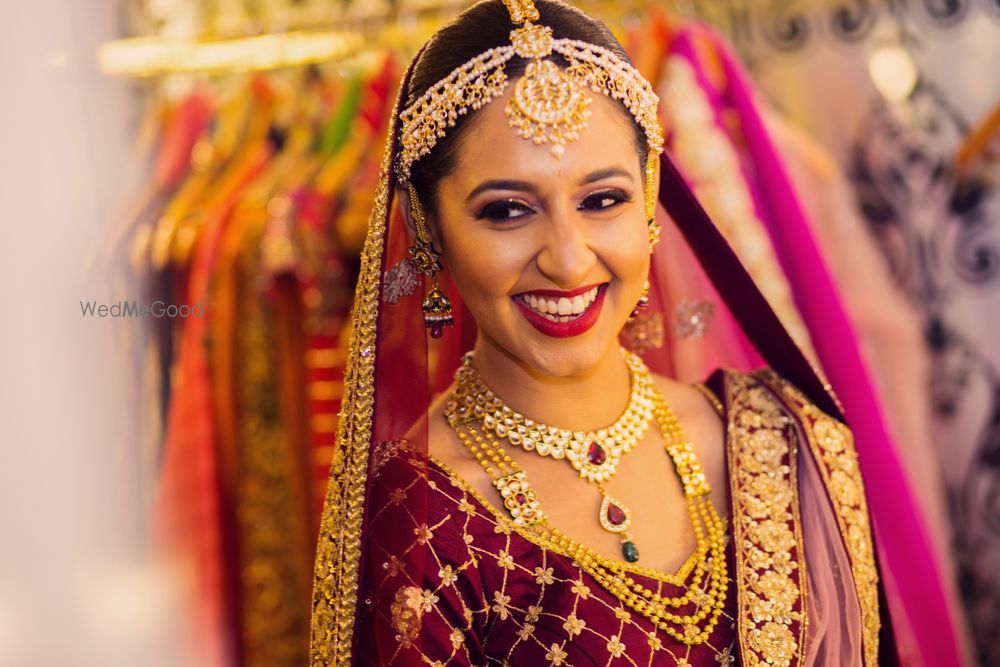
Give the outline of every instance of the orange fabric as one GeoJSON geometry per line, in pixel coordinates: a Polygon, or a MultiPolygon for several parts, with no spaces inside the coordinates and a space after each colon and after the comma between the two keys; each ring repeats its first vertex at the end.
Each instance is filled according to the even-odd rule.
{"type": "MultiPolygon", "coordinates": [[[[182,323],[180,351],[167,427],[160,496],[157,511],[159,537],[167,551],[178,558],[188,576],[189,593],[196,599],[192,606],[193,656],[199,666],[220,667],[236,664],[238,658],[231,640],[235,635],[231,620],[234,603],[234,588],[226,567],[224,512],[220,502],[220,472],[206,343],[208,319],[191,317],[182,323]]],[[[262,167],[270,155],[270,148],[262,146],[246,153],[223,178],[207,203],[191,266],[187,304],[207,304],[210,296],[209,282],[219,238],[242,189],[262,167]]]]}

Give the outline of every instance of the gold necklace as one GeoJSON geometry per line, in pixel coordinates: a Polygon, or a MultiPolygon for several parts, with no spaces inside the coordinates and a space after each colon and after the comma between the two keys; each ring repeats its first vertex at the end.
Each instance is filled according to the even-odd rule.
{"type": "Polygon", "coordinates": [[[472,416],[486,429],[514,445],[543,456],[568,460],[580,476],[594,482],[605,482],[614,475],[622,456],[630,451],[645,435],[652,417],[654,384],[647,368],[640,357],[622,349],[630,372],[630,398],[624,413],[610,426],[594,431],[572,431],[544,425],[527,418],[510,408],[485,385],[472,363],[472,354],[466,355],[461,366],[456,373],[456,415],[463,420],[472,416]]]}
{"type": "MultiPolygon", "coordinates": [[[[492,430],[480,428],[474,407],[463,418],[459,416],[459,401],[454,398],[446,404],[445,415],[460,440],[483,467],[500,493],[504,505],[515,525],[532,530],[531,538],[542,547],[569,555],[603,587],[635,611],[646,617],[657,627],[688,646],[706,642],[717,622],[724,605],[729,581],[725,553],[724,524],[710,501],[710,487],[690,444],[683,440],[683,432],[676,417],[654,387],[652,391],[653,412],[664,439],[669,443],[665,446],[683,486],[697,543],[690,570],[682,571],[687,583],[669,578],[663,579],[686,587],[685,594],[676,597],[662,596],[633,579],[628,564],[602,557],[550,526],[523,469],[503,450],[492,430]],[[680,609],[695,605],[694,612],[678,613],[680,609]]],[[[656,573],[642,568],[642,572],[656,577],[656,573]]],[[[463,388],[460,380],[456,386],[456,393],[463,388]]]]}
{"type": "MultiPolygon", "coordinates": [[[[639,551],[630,533],[631,513],[628,507],[608,494],[603,483],[615,474],[622,456],[631,451],[646,434],[652,417],[655,388],[649,371],[639,357],[622,349],[630,374],[630,399],[623,414],[610,426],[594,431],[571,431],[538,423],[513,410],[485,385],[472,363],[472,354],[466,355],[455,376],[456,389],[446,409],[446,418],[463,422],[476,422],[480,429],[509,443],[540,455],[568,461],[581,477],[596,484],[602,496],[598,519],[603,529],[620,537],[624,558],[630,562],[638,561],[639,551]]],[[[521,483],[518,478],[510,481],[517,488],[521,483]]]]}

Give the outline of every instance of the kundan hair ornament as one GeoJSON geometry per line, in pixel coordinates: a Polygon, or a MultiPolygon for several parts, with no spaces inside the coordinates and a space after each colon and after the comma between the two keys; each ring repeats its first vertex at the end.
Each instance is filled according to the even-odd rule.
{"type": "Polygon", "coordinates": [[[530,60],[505,109],[508,123],[521,137],[550,147],[553,155],[561,158],[568,143],[578,138],[590,115],[588,90],[605,95],[622,103],[644,130],[650,150],[655,156],[663,151],[663,132],[657,117],[658,98],[650,85],[637,70],[608,49],[578,40],[554,38],[551,27],[535,24],[540,15],[531,0],[503,0],[516,27],[510,34],[511,44],[489,49],[461,65],[435,84],[401,113],[401,144],[398,173],[403,181],[409,181],[413,163],[428,154],[460,117],[480,108],[504,93],[508,80],[504,65],[516,56],[530,60]],[[564,70],[546,58],[554,54],[562,56],[569,64],[564,70]]]}

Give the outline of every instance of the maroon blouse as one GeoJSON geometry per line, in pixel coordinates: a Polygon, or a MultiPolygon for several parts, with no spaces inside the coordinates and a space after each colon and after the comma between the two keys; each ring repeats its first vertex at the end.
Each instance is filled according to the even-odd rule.
{"type": "MultiPolygon", "coordinates": [[[[378,554],[367,554],[356,655],[362,664],[395,665],[511,665],[517,667],[543,665],[669,665],[717,667],[738,664],[735,622],[736,592],[730,585],[724,610],[707,643],[690,648],[658,628],[609,593],[567,555],[540,546],[512,527],[510,520],[486,503],[462,480],[433,459],[428,461],[410,453],[404,440],[378,444],[381,449],[375,456],[372,496],[386,501],[372,510],[370,529],[395,535],[400,542],[378,554]],[[415,505],[427,511],[414,512],[415,505]]],[[[685,589],[649,576],[633,574],[637,581],[663,595],[682,595],[685,589]]],[[[732,573],[732,548],[726,545],[732,573]]],[[[693,605],[680,613],[695,611],[693,605]]]]}

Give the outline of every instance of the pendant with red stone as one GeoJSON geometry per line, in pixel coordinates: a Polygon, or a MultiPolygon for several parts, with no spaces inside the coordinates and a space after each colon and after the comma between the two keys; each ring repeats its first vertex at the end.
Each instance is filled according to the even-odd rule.
{"type": "Polygon", "coordinates": [[[594,466],[601,466],[607,459],[607,454],[605,449],[596,441],[591,441],[587,450],[586,456],[588,463],[594,466]]]}
{"type": "Polygon", "coordinates": [[[576,434],[572,443],[567,449],[567,458],[580,475],[589,481],[598,483],[608,480],[615,472],[621,455],[620,447],[611,439],[594,434],[576,434]]]}
{"type": "Polygon", "coordinates": [[[614,533],[623,533],[629,528],[631,521],[631,512],[624,504],[608,495],[602,491],[603,498],[601,505],[599,519],[602,526],[605,530],[614,533]]]}
{"type": "Polygon", "coordinates": [[[622,548],[623,558],[630,563],[638,562],[639,554],[638,549],[627,531],[631,523],[631,512],[624,504],[610,496],[601,487],[602,501],[599,518],[602,527],[606,530],[620,535],[622,540],[622,548]]]}

